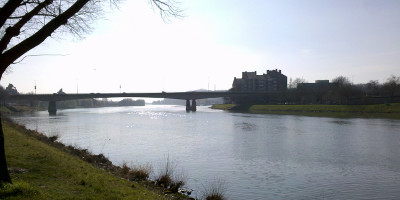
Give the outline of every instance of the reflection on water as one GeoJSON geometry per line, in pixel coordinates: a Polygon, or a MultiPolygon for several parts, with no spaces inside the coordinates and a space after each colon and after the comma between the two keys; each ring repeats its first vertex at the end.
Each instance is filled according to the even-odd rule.
{"type": "Polygon", "coordinates": [[[96,154],[103,153],[115,164],[121,164],[124,160],[128,163],[152,163],[156,171],[168,154],[188,175],[188,187],[194,189],[194,194],[203,188],[201,185],[215,178],[223,178],[226,182],[230,199],[397,199],[400,195],[400,144],[400,121],[381,119],[349,119],[323,118],[280,115],[228,113],[199,106],[197,112],[186,112],[184,106],[146,106],[144,107],[127,107],[60,110],[57,116],[48,116],[47,112],[38,112],[31,115],[15,116],[14,119],[30,128],[44,133],[50,136],[58,135],[61,142],[86,148],[96,154]]]}
{"type": "Polygon", "coordinates": [[[351,124],[351,121],[345,120],[333,120],[330,122],[340,125],[347,125],[351,124]]]}
{"type": "Polygon", "coordinates": [[[241,122],[243,123],[239,123],[235,124],[235,127],[238,127],[245,131],[249,131],[249,132],[253,131],[253,129],[257,126],[254,124],[249,123],[245,122],[241,122]]]}

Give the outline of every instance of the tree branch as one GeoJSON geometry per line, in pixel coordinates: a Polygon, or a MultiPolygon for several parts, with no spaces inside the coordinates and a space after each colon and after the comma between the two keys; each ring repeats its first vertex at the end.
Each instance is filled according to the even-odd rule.
{"type": "Polygon", "coordinates": [[[45,0],[45,1],[39,4],[32,10],[28,13],[23,16],[13,27],[8,27],[6,30],[6,32],[2,39],[0,41],[0,53],[1,53],[6,49],[12,38],[19,35],[20,33],[21,28],[30,20],[36,15],[45,7],[49,5],[54,1],[52,0],[45,0]]]}
{"type": "Polygon", "coordinates": [[[64,12],[49,22],[39,30],[31,36],[12,48],[3,53],[0,57],[0,74],[3,74],[7,67],[13,63],[17,59],[24,54],[33,48],[40,44],[48,37],[57,29],[61,26],[67,24],[69,18],[73,16],[83,8],[90,0],[77,0],[73,5],[64,12]]]}
{"type": "Polygon", "coordinates": [[[155,7],[159,10],[161,18],[166,22],[169,22],[171,17],[176,18],[180,18],[184,17],[183,12],[185,11],[179,8],[179,3],[181,3],[174,0],[150,0],[151,4],[152,4],[153,8],[155,7]]]}
{"type": "Polygon", "coordinates": [[[29,57],[33,57],[46,56],[67,56],[70,54],[36,54],[32,55],[28,55],[24,56],[21,60],[18,61],[13,63],[14,64],[21,63],[25,58],[29,57]]]}
{"type": "Polygon", "coordinates": [[[18,7],[19,7],[22,0],[10,0],[1,8],[0,9],[0,27],[2,27],[7,20],[18,7]]]}

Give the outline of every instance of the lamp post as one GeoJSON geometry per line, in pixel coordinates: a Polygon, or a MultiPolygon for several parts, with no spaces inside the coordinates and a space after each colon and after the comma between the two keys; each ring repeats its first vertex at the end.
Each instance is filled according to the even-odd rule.
{"type": "Polygon", "coordinates": [[[77,95],[79,91],[78,90],[78,82],[79,84],[78,80],[80,79],[76,79],[76,87],[77,95]]]}

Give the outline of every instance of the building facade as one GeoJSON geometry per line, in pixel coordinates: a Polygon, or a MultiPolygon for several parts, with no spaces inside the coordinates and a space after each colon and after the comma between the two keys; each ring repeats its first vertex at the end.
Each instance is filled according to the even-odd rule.
{"type": "Polygon", "coordinates": [[[281,73],[281,70],[274,69],[276,70],[267,70],[267,74],[257,75],[257,71],[251,72],[242,72],[242,78],[237,78],[235,76],[232,85],[232,90],[240,92],[284,92],[287,88],[287,77],[281,73]]]}
{"type": "Polygon", "coordinates": [[[331,104],[338,100],[333,100],[333,94],[334,84],[329,82],[329,80],[316,80],[315,83],[299,83],[297,86],[297,91],[299,96],[298,103],[305,104],[305,103],[320,104],[331,104]]]}

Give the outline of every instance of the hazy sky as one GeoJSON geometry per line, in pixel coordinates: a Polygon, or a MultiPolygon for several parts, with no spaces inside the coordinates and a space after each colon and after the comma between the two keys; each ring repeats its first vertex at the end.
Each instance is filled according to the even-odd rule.
{"type": "Polygon", "coordinates": [[[132,92],[184,91],[198,89],[229,89],[235,76],[240,77],[242,71],[255,71],[259,74],[265,73],[267,69],[279,69],[290,78],[304,77],[309,83],[321,79],[332,79],[340,75],[346,76],[355,83],[365,83],[372,79],[383,82],[391,75],[400,76],[400,1],[378,0],[365,1],[357,0],[274,1],[262,0],[181,0],[186,16],[182,19],[176,19],[167,24],[152,9],[146,0],[127,0],[121,4],[119,10],[114,9],[104,16],[105,19],[96,21],[93,32],[83,40],[74,40],[67,36],[59,36],[58,40],[48,39],[39,47],[27,53],[27,55],[44,54],[62,54],[67,56],[51,56],[27,57],[21,63],[12,66],[12,72],[2,76],[1,85],[6,86],[10,83],[14,84],[20,92],[32,92],[36,81],[37,93],[55,93],[61,88],[68,93],[80,93],[103,92],[121,92],[132,92]]]}

